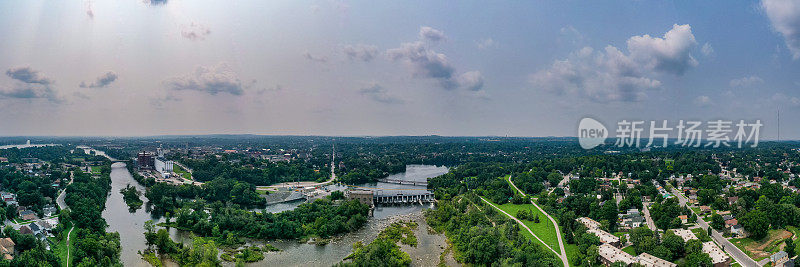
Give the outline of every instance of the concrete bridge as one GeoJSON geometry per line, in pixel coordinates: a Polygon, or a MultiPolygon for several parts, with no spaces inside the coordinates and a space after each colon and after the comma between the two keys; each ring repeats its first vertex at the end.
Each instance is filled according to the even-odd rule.
{"type": "Polygon", "coordinates": [[[424,186],[428,185],[427,181],[409,181],[405,180],[389,179],[384,178],[382,179],[378,179],[379,182],[389,183],[405,185],[424,186]]]}

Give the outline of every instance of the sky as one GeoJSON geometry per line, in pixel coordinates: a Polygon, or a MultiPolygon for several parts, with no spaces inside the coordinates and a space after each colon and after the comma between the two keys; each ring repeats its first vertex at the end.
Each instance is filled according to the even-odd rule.
{"type": "Polygon", "coordinates": [[[339,135],[574,136],[580,119],[591,116],[611,129],[621,120],[662,121],[695,120],[762,121],[761,138],[778,138],[777,118],[780,113],[780,138],[800,140],[800,0],[720,1],[356,1],[165,0],[79,1],[0,1],[0,135],[118,135],[122,136],[199,134],[339,135]]]}

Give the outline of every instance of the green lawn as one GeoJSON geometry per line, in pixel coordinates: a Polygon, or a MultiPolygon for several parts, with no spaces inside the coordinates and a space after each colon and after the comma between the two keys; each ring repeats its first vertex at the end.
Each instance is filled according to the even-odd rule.
{"type": "Polygon", "coordinates": [[[624,248],[621,250],[633,256],[638,256],[635,254],[635,250],[633,246],[629,246],[624,248]]]}
{"type": "MultiPolygon", "coordinates": [[[[70,247],[68,247],[66,242],[67,238],[60,240],[55,240],[55,238],[49,238],[56,244],[51,249],[59,258],[61,262],[62,266],[66,266],[67,260],[68,249],[71,249],[72,244],[69,244],[70,247]]],[[[70,241],[73,242],[76,234],[73,230],[70,236],[70,241]]],[[[65,227],[67,234],[72,225],[65,227]]]]}
{"type": "Polygon", "coordinates": [[[94,173],[98,174],[101,173],[101,166],[91,166],[91,172],[94,173]]]}
{"type": "Polygon", "coordinates": [[[31,223],[35,221],[33,220],[31,220],[25,221],[19,218],[14,218],[13,221],[14,223],[22,225],[26,225],[31,223]]]}
{"type": "MultiPolygon", "coordinates": [[[[703,230],[702,228],[695,228],[690,230],[692,231],[690,232],[694,233],[697,238],[700,239],[702,235],[701,234],[701,233],[705,233],[705,236],[709,236],[707,235],[707,230],[703,230]]],[[[707,242],[705,241],[710,241],[710,237],[707,239],[709,240],[702,240],[700,241],[707,242]]]]}
{"type": "MultiPolygon", "coordinates": [[[[799,241],[800,243],[800,228],[799,228],[792,226],[787,226],[786,229],[794,234],[795,239],[796,238],[794,242],[797,244],[799,241]]],[[[800,246],[798,246],[796,245],[796,254],[800,255],[800,246]]]]}
{"type": "MultiPolygon", "coordinates": [[[[552,223],[542,211],[538,209],[532,204],[516,205],[509,203],[497,206],[510,214],[515,216],[517,211],[521,209],[531,210],[537,213],[540,220],[539,224],[523,220],[524,223],[540,238],[545,241],[548,245],[559,253],[560,253],[560,245],[559,247],[557,236],[554,230],[556,229],[552,223]]],[[[565,241],[564,248],[570,265],[572,265],[571,261],[579,250],[578,246],[575,244],[567,244],[565,241]]],[[[524,235],[537,242],[538,242],[527,230],[521,229],[524,235]]],[[[507,181],[510,175],[507,175],[502,178],[507,181]]],[[[562,239],[564,235],[562,231],[562,239]]]]}
{"type": "MultiPolygon", "coordinates": [[[[764,242],[770,242],[764,248],[764,252],[770,255],[779,251],[778,246],[784,241],[781,239],[776,239],[777,235],[783,230],[769,230],[768,236],[761,240],[757,241],[750,238],[738,238],[730,239],[731,244],[732,243],[745,253],[756,261],[759,261],[763,259],[767,258],[767,256],[755,257],[752,252],[745,248],[753,243],[759,243],[764,244],[764,242]]],[[[754,244],[754,246],[759,246],[756,244],[754,244]]]]}
{"type": "MultiPolygon", "coordinates": [[[[523,204],[519,205],[508,203],[501,205],[494,204],[504,211],[515,217],[518,210],[526,210],[531,211],[539,216],[539,223],[535,223],[531,221],[523,220],[523,223],[527,226],[540,238],[549,246],[554,250],[558,252],[560,251],[560,247],[558,243],[557,235],[553,223],[539,210],[532,204],[523,204]]],[[[521,229],[526,236],[533,238],[527,230],[521,229]]]]}
{"type": "Polygon", "coordinates": [[[191,174],[178,165],[174,163],[173,168],[173,172],[174,172],[180,175],[184,178],[188,180],[192,180],[191,174]]]}
{"type": "MultiPolygon", "coordinates": [[[[575,244],[567,244],[565,241],[565,249],[568,259],[570,267],[571,266],[575,265],[571,262],[574,257],[574,256],[579,250],[578,246],[575,244]]],[[[563,237],[563,232],[562,234],[562,239],[563,237]]]]}

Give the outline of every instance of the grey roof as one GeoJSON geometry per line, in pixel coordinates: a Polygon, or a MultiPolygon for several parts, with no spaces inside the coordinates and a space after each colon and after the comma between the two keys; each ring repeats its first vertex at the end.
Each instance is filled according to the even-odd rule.
{"type": "Polygon", "coordinates": [[[788,254],[784,251],[779,251],[779,252],[774,254],[770,256],[771,261],[774,262],[775,262],[780,259],[786,257],[788,257],[788,254]]]}
{"type": "Polygon", "coordinates": [[[41,230],[39,226],[39,225],[34,222],[29,224],[29,228],[34,232],[37,232],[41,230]]]}

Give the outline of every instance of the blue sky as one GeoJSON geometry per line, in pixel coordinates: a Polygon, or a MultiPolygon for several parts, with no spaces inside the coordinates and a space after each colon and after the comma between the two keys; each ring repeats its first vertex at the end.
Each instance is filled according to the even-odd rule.
{"type": "Polygon", "coordinates": [[[131,0],[127,1],[0,1],[0,124],[0,135],[131,135],[233,133],[323,135],[467,135],[574,136],[579,119],[589,115],[612,127],[619,120],[763,120],[762,138],[776,137],[775,113],[781,109],[781,137],[800,139],[800,1],[776,0],[752,1],[549,1],[482,2],[472,1],[152,1],[131,0]]]}

